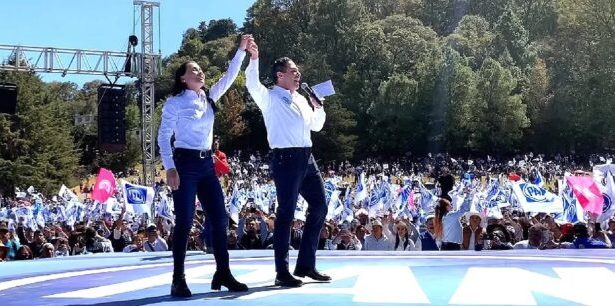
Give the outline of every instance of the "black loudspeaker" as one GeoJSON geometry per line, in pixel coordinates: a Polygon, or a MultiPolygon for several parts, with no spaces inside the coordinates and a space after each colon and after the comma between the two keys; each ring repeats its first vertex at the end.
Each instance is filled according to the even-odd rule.
{"type": "Polygon", "coordinates": [[[18,87],[14,84],[8,83],[0,83],[0,113],[15,114],[16,110],[17,100],[18,87]]]}
{"type": "Polygon", "coordinates": [[[125,149],[126,141],[125,116],[125,110],[127,103],[126,91],[123,85],[117,85],[103,84],[98,89],[98,137],[99,147],[106,152],[119,152],[125,149]]]}

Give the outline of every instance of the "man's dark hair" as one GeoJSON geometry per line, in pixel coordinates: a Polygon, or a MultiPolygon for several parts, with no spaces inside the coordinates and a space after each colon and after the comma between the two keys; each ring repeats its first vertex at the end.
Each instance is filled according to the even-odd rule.
{"type": "Polygon", "coordinates": [[[8,228],[0,227],[0,236],[4,235],[9,232],[8,228]]]}
{"type": "Polygon", "coordinates": [[[283,58],[278,58],[273,64],[271,70],[271,78],[275,85],[278,82],[277,75],[278,72],[287,72],[289,62],[293,61],[290,58],[286,57],[281,57],[283,58]]]}
{"type": "Polygon", "coordinates": [[[584,223],[579,222],[579,223],[574,224],[573,228],[574,232],[577,237],[585,238],[589,237],[589,233],[587,225],[584,223]]]}

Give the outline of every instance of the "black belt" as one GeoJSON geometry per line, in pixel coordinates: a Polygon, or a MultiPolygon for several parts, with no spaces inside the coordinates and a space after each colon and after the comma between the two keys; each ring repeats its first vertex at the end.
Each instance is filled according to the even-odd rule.
{"type": "Polygon", "coordinates": [[[174,157],[178,158],[179,157],[188,157],[204,159],[207,158],[211,158],[212,154],[212,150],[201,150],[191,149],[179,148],[175,148],[174,151],[174,157]]]}
{"type": "Polygon", "coordinates": [[[312,148],[310,147],[290,147],[288,148],[276,148],[272,149],[272,151],[274,154],[285,153],[310,153],[312,148]]]}

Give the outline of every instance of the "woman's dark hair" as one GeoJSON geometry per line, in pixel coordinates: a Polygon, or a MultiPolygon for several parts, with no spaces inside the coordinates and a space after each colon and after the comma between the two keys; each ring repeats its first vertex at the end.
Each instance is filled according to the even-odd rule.
{"type": "Polygon", "coordinates": [[[175,70],[174,84],[172,90],[172,95],[175,96],[181,95],[187,88],[187,87],[186,83],[182,81],[181,77],[186,73],[187,69],[187,65],[190,63],[197,63],[193,61],[187,61],[180,65],[176,71],[175,70]]]}
{"type": "Polygon", "coordinates": [[[33,254],[29,246],[25,245],[22,245],[18,251],[16,255],[16,259],[18,260],[22,260],[33,259],[33,254]],[[26,254],[24,255],[22,255],[22,250],[26,250],[26,254]]]}
{"type": "MultiPolygon", "coordinates": [[[[405,251],[409,243],[409,239],[410,239],[408,231],[407,230],[404,236],[405,239],[403,251],[404,249],[405,251]]],[[[397,250],[400,240],[400,236],[398,232],[396,235],[395,247],[394,250],[397,250]]]]}
{"type": "Polygon", "coordinates": [[[25,245],[29,243],[25,235],[25,230],[23,226],[18,226],[16,230],[17,236],[19,241],[21,245],[25,245]]]}
{"type": "Polygon", "coordinates": [[[443,234],[443,227],[442,220],[444,216],[448,213],[448,206],[450,205],[450,201],[444,198],[439,198],[438,203],[435,207],[435,211],[434,226],[435,235],[437,238],[441,238],[443,234]]]}
{"type": "Polygon", "coordinates": [[[597,222],[597,223],[594,224],[594,234],[602,232],[601,224],[597,222]]]}
{"type": "Polygon", "coordinates": [[[283,58],[278,58],[273,64],[271,70],[271,78],[274,84],[277,84],[278,80],[277,77],[277,73],[280,72],[287,72],[289,62],[293,61],[290,58],[286,57],[281,57],[283,58]]]}
{"type": "Polygon", "coordinates": [[[84,234],[85,234],[85,240],[90,239],[95,237],[97,232],[96,231],[95,229],[91,227],[87,227],[84,234]]]}

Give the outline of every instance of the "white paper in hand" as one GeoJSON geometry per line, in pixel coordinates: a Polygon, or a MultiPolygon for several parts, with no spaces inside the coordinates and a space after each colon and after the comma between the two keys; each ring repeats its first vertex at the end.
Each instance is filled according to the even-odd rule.
{"type": "Polygon", "coordinates": [[[335,91],[333,87],[331,79],[322,83],[313,86],[312,88],[316,95],[322,98],[335,94],[335,91]]]}

